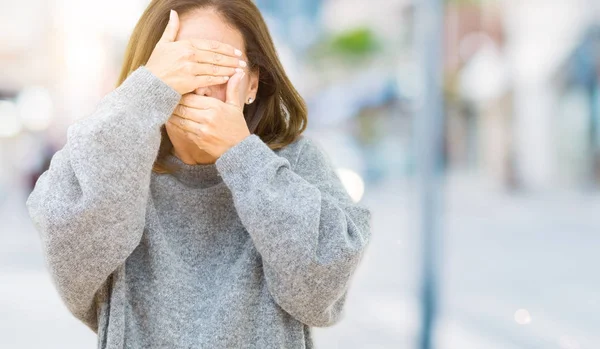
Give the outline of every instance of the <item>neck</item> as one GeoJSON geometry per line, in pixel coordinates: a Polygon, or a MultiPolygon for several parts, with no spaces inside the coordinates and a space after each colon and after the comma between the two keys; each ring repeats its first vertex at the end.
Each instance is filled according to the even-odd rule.
{"type": "Polygon", "coordinates": [[[173,146],[171,153],[178,158],[183,162],[188,165],[209,164],[213,164],[216,162],[217,158],[204,151],[199,148],[194,144],[190,145],[185,147],[185,148],[173,146]]]}

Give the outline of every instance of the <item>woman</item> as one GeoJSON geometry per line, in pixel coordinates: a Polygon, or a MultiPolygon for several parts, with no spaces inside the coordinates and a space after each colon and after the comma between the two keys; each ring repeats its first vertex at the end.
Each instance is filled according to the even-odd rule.
{"type": "Polygon", "coordinates": [[[307,137],[301,135],[306,126],[306,106],[285,75],[261,15],[250,0],[154,0],[142,16],[131,37],[119,86],[103,98],[92,115],[68,127],[66,145],[53,156],[49,169],[39,178],[26,204],[41,237],[52,278],[70,312],[98,334],[98,348],[312,348],[311,327],[331,326],[340,320],[351,277],[359,263],[370,238],[370,211],[353,203],[336,176],[327,155],[307,137]]]}

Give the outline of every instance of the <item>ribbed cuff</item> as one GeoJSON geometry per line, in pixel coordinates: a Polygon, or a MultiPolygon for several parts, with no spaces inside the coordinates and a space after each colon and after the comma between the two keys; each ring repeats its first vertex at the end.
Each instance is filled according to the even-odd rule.
{"type": "Polygon", "coordinates": [[[279,156],[272,150],[255,134],[251,134],[239,143],[224,153],[216,162],[216,167],[224,181],[230,188],[240,185],[245,186],[249,186],[257,179],[257,175],[261,170],[270,168],[268,166],[274,166],[278,167],[282,165],[289,164],[286,159],[279,156]],[[274,165],[273,162],[280,162],[274,165]]]}
{"type": "Polygon", "coordinates": [[[136,110],[148,111],[147,116],[153,118],[153,121],[163,124],[167,121],[182,97],[178,92],[165,83],[144,66],[141,66],[130,74],[120,86],[114,91],[119,100],[129,102],[129,105],[136,110]]]}

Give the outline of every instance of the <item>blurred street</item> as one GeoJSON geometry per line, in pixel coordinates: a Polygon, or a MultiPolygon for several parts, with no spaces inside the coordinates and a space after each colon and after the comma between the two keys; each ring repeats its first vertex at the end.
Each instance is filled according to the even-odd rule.
{"type": "MultiPolygon", "coordinates": [[[[600,194],[580,193],[509,194],[492,191],[475,179],[462,175],[448,178],[444,221],[443,264],[441,318],[437,333],[438,348],[487,348],[491,349],[534,348],[596,348],[600,346],[600,294],[592,291],[600,287],[597,275],[600,220],[600,194]]],[[[348,300],[345,319],[334,327],[314,330],[318,348],[371,349],[413,348],[419,324],[417,281],[419,241],[414,233],[413,191],[411,183],[404,180],[387,182],[369,189],[363,200],[375,212],[372,245],[357,274],[348,300]]],[[[91,348],[95,346],[95,335],[71,316],[58,298],[45,270],[37,236],[24,214],[24,193],[10,193],[0,208],[2,226],[0,238],[1,251],[0,288],[0,335],[2,348],[91,348]]]]}
{"type": "MultiPolygon", "coordinates": [[[[309,121],[306,132],[325,149],[352,198],[370,208],[373,214],[373,241],[356,275],[347,300],[345,318],[335,327],[315,330],[317,349],[420,349],[421,323],[432,317],[435,323],[434,349],[600,349],[600,253],[600,62],[600,0],[453,0],[443,1],[397,0],[254,0],[269,28],[281,65],[306,103],[309,121]],[[418,211],[425,192],[419,179],[429,178],[423,164],[445,178],[439,193],[443,210],[418,211]],[[424,280],[430,280],[438,296],[437,316],[421,316],[424,280]],[[431,254],[422,240],[428,236],[441,236],[431,254]],[[431,262],[428,269],[434,277],[421,276],[424,258],[431,262]]],[[[58,0],[0,1],[0,28],[5,35],[0,40],[0,348],[95,348],[96,335],[70,315],[58,297],[46,271],[40,240],[23,205],[31,189],[66,140],[68,126],[90,114],[99,100],[116,86],[132,31],[150,0],[106,1],[58,0]]]]}

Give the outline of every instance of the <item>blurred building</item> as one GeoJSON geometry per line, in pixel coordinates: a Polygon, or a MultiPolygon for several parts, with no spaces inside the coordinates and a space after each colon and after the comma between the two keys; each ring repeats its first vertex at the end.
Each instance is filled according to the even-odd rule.
{"type": "Polygon", "coordinates": [[[556,144],[558,162],[565,165],[559,168],[559,175],[563,182],[573,186],[580,184],[591,186],[597,186],[600,182],[600,38],[600,26],[595,26],[588,29],[556,72],[553,82],[556,86],[558,109],[556,123],[560,133],[556,144]]]}

